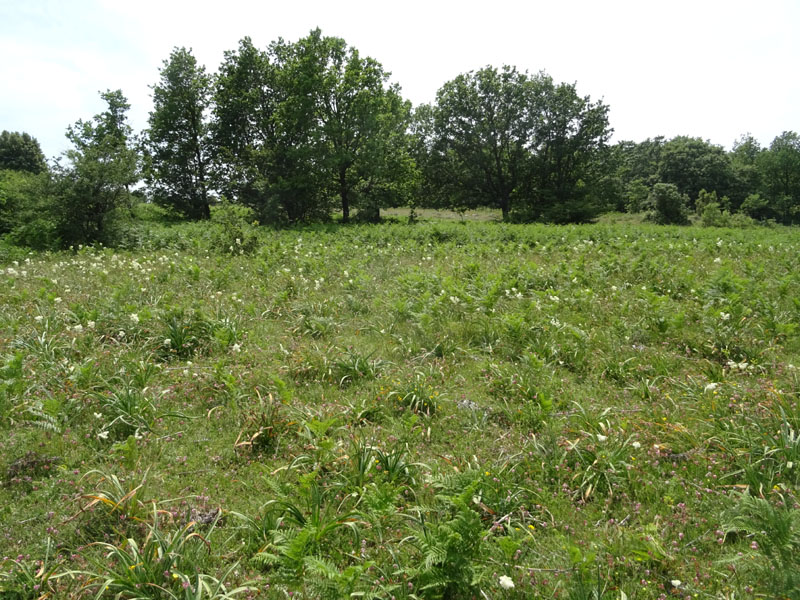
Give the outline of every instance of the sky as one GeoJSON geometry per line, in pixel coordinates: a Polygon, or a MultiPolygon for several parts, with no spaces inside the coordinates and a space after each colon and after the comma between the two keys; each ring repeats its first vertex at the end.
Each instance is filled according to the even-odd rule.
{"type": "Polygon", "coordinates": [[[348,0],[280,1],[206,0],[0,0],[0,130],[27,132],[38,139],[46,156],[56,157],[70,146],[63,133],[77,119],[88,119],[106,108],[98,92],[120,88],[131,103],[130,122],[136,131],[145,128],[152,103],[150,87],[158,81],[160,69],[174,47],[190,47],[199,62],[215,73],[226,50],[236,50],[239,40],[247,35],[261,48],[280,37],[293,42],[318,26],[325,35],[341,37],[364,54],[377,59],[414,105],[434,101],[438,88],[458,74],[488,66],[515,65],[520,71],[546,72],[559,82],[576,83],[579,93],[608,104],[614,141],[681,135],[697,136],[730,149],[741,134],[750,133],[765,146],[784,130],[800,131],[800,0],[548,0],[487,1],[407,0],[400,2],[348,0]]]}

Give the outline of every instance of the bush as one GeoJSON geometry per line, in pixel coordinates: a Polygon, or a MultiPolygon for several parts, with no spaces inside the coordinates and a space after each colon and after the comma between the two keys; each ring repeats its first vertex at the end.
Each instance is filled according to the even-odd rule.
{"type": "Polygon", "coordinates": [[[11,243],[36,249],[49,249],[57,246],[56,225],[53,213],[53,201],[50,176],[46,173],[34,174],[26,172],[5,170],[0,172],[0,234],[6,233],[11,243]]]}
{"type": "Polygon", "coordinates": [[[677,187],[673,184],[669,184],[659,183],[654,186],[647,199],[647,204],[651,210],[648,214],[648,219],[659,224],[673,224],[684,225],[689,223],[688,214],[688,197],[684,194],[680,194],[677,187]]]}

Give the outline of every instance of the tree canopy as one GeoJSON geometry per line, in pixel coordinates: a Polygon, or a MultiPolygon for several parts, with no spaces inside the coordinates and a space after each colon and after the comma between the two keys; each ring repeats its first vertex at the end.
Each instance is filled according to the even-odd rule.
{"type": "Polygon", "coordinates": [[[210,217],[209,191],[210,142],[206,112],[210,105],[211,80],[188,49],[175,48],[161,70],[161,79],[153,88],[154,110],[150,113],[146,144],[148,163],[146,178],[156,202],[174,209],[184,216],[194,219],[206,219],[210,217]]]}
{"type": "Polygon", "coordinates": [[[458,75],[440,87],[433,102],[413,107],[383,65],[338,37],[326,36],[318,28],[294,42],[280,38],[261,49],[247,36],[225,54],[215,74],[209,74],[188,48],[175,47],[164,61],[152,88],[153,104],[146,131],[136,136],[126,119],[130,106],[120,90],[100,94],[108,107],[88,121],[79,120],[66,131],[72,147],[49,166],[36,139],[26,133],[3,131],[0,135],[0,234],[35,247],[113,240],[115,220],[136,196],[161,205],[185,219],[208,219],[216,202],[239,204],[233,211],[272,226],[334,219],[378,221],[384,207],[422,207],[462,210],[481,206],[497,208],[505,221],[566,223],[590,221],[605,210],[645,211],[657,222],[723,225],[738,211],[744,224],[753,219],[792,224],[800,223],[800,135],[786,130],[765,147],[748,133],[735,141],[730,151],[696,136],[656,137],[610,144],[609,106],[578,92],[577,83],[558,83],[544,71],[530,73],[509,65],[486,67],[458,75]]]}
{"type": "Polygon", "coordinates": [[[23,171],[35,174],[43,172],[47,167],[44,155],[38,141],[27,133],[3,131],[0,135],[0,170],[6,170],[23,171]]]}

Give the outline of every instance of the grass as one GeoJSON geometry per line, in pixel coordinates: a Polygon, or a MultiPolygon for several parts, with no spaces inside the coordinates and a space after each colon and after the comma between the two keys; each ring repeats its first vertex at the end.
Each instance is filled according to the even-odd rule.
{"type": "Polygon", "coordinates": [[[660,227],[612,218],[594,225],[564,227],[436,220],[417,223],[264,231],[248,225],[147,224],[131,234],[129,249],[81,248],[62,253],[31,254],[0,248],[0,481],[0,598],[345,598],[696,598],[799,597],[800,373],[800,255],[795,231],[780,228],[740,230],[660,227]]]}

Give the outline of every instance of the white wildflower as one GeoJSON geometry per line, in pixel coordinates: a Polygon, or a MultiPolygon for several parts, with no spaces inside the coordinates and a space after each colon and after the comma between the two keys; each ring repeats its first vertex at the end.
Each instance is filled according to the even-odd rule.
{"type": "Polygon", "coordinates": [[[635,449],[639,449],[641,446],[640,442],[636,441],[635,441],[631,443],[631,446],[635,449]]]}
{"type": "Polygon", "coordinates": [[[38,315],[34,317],[34,319],[37,323],[42,321],[44,316],[38,315]]]}
{"type": "Polygon", "coordinates": [[[704,392],[708,392],[713,391],[719,386],[719,383],[713,382],[708,384],[704,387],[704,392]]]}
{"type": "Polygon", "coordinates": [[[241,348],[241,345],[237,343],[234,343],[232,347],[232,351],[236,353],[240,352],[241,348]]]}
{"type": "Polygon", "coordinates": [[[102,413],[93,413],[95,418],[99,420],[100,418],[101,420],[103,416],[102,413]]]}
{"type": "Polygon", "coordinates": [[[677,579],[674,579],[670,581],[671,585],[675,588],[677,588],[681,587],[682,583],[681,581],[677,579]]]}
{"type": "Polygon", "coordinates": [[[61,297],[58,297],[54,298],[54,303],[56,304],[60,304],[62,302],[62,298],[61,297]]]}
{"type": "Polygon", "coordinates": [[[721,259],[720,257],[716,257],[713,262],[717,264],[721,263],[721,259]]]}
{"type": "Polygon", "coordinates": [[[104,440],[108,438],[109,432],[107,431],[101,431],[98,435],[97,437],[100,439],[104,440]]]}
{"type": "Polygon", "coordinates": [[[133,312],[130,316],[130,320],[135,324],[139,323],[140,320],[138,314],[134,313],[133,312]]]}
{"type": "Polygon", "coordinates": [[[171,344],[171,339],[169,338],[165,338],[163,341],[163,345],[169,347],[171,344]]]}
{"type": "Polygon", "coordinates": [[[608,439],[607,436],[599,434],[596,435],[598,442],[604,442],[608,439]]]}
{"type": "Polygon", "coordinates": [[[722,312],[720,312],[720,319],[723,321],[728,321],[730,318],[731,317],[730,313],[722,312]]]}
{"type": "Polygon", "coordinates": [[[87,322],[87,327],[90,329],[95,329],[96,323],[95,321],[91,320],[87,322]]]}
{"type": "Polygon", "coordinates": [[[77,333],[79,333],[83,331],[83,328],[81,324],[78,324],[73,327],[73,331],[77,333]]]}
{"type": "Polygon", "coordinates": [[[499,576],[499,583],[500,587],[507,590],[512,589],[516,586],[513,581],[510,577],[506,575],[499,576]]]}

